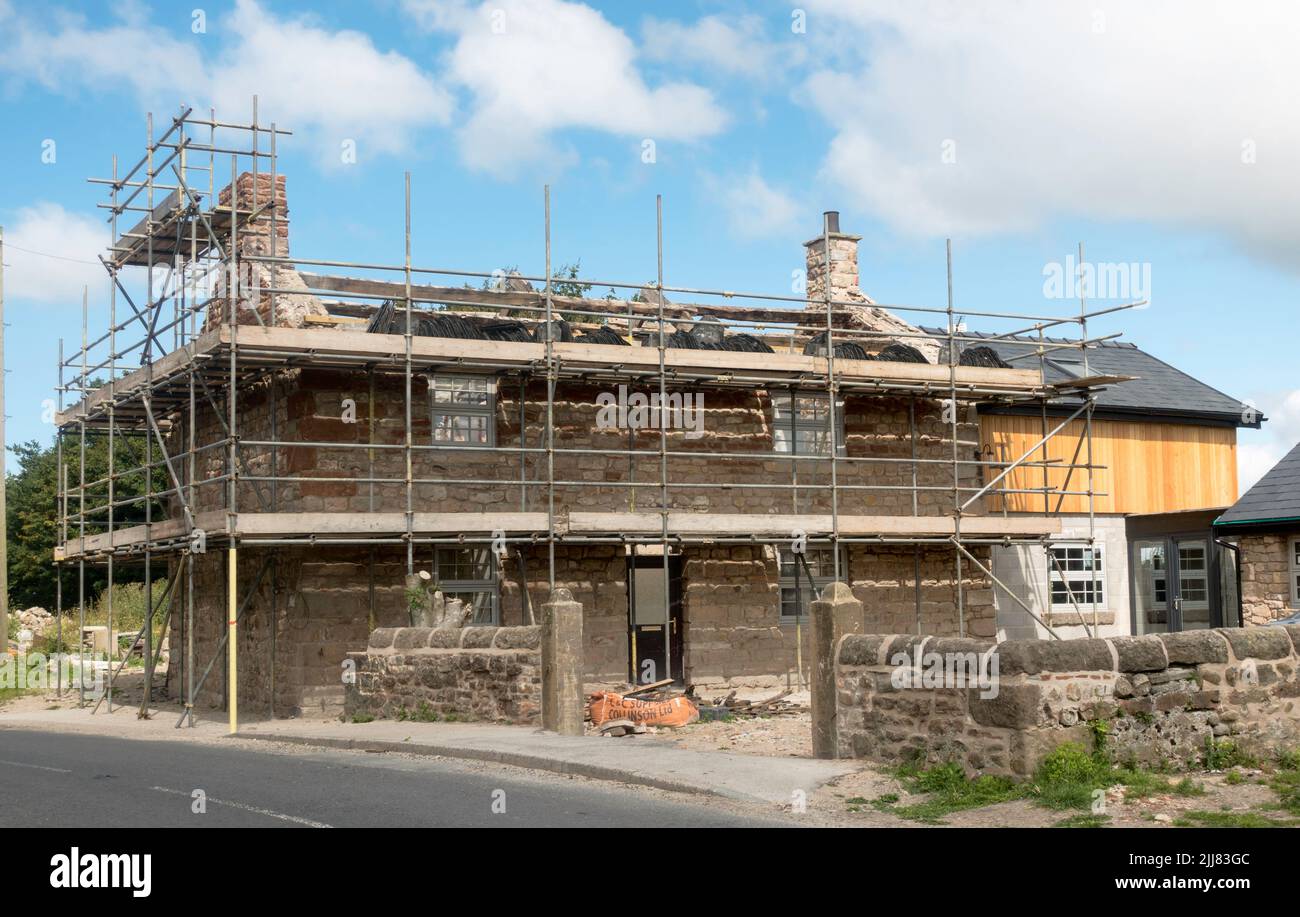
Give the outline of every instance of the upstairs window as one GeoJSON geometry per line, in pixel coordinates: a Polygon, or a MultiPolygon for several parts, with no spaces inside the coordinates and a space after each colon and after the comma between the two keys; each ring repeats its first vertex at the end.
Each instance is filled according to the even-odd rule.
{"type": "Polygon", "coordinates": [[[461,376],[437,374],[429,377],[429,400],[433,444],[442,445],[495,446],[495,403],[496,387],[495,378],[488,376],[461,376]]]}
{"type": "Polygon", "coordinates": [[[832,421],[836,420],[834,441],[842,455],[844,438],[842,410],[831,412],[829,394],[792,391],[772,391],[771,396],[773,407],[773,428],[774,450],[778,453],[801,455],[832,455],[832,421]]]}

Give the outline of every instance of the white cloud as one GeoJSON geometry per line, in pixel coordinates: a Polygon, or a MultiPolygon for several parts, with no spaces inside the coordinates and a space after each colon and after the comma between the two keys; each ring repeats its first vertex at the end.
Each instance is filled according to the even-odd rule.
{"type": "Polygon", "coordinates": [[[81,19],[65,17],[57,31],[44,31],[28,20],[8,26],[9,40],[0,39],[0,69],[19,80],[32,80],[54,91],[128,89],[156,111],[170,111],[181,96],[201,110],[213,106],[227,120],[248,120],[254,93],[258,95],[260,120],[291,128],[324,154],[335,156],[343,139],[355,139],[359,154],[400,152],[410,146],[413,133],[424,126],[448,124],[454,107],[452,96],[409,59],[397,53],[380,51],[361,31],[329,31],[306,17],[278,18],[253,0],[237,0],[234,12],[217,23],[209,22],[207,34],[177,38],[173,31],[147,26],[134,15],[119,25],[91,29],[81,19]]]}
{"type": "Polygon", "coordinates": [[[1300,389],[1270,393],[1257,401],[1249,400],[1267,419],[1260,430],[1243,429],[1239,433],[1238,458],[1238,473],[1239,493],[1243,494],[1266,473],[1300,441],[1300,389]]]}
{"type": "Polygon", "coordinates": [[[706,179],[712,190],[721,201],[734,231],[741,236],[756,237],[777,235],[793,228],[804,209],[792,196],[768,184],[757,167],[753,165],[748,172],[724,177],[706,179]]]}
{"type": "Polygon", "coordinates": [[[56,203],[43,202],[17,210],[16,219],[4,228],[5,298],[32,302],[79,306],[84,286],[89,286],[93,296],[106,289],[108,275],[96,257],[108,247],[108,229],[104,223],[71,213],[56,203]]]}
{"type": "Polygon", "coordinates": [[[461,4],[406,3],[406,7],[425,27],[454,33],[455,42],[446,59],[448,79],[473,95],[469,119],[457,130],[462,155],[468,166],[500,174],[511,172],[524,160],[557,156],[551,134],[564,129],[590,129],[638,140],[695,140],[720,132],[729,119],[708,90],[692,83],[672,82],[649,86],[636,66],[637,48],[625,33],[588,6],[563,0],[495,0],[474,8],[461,4]]]}
{"type": "Polygon", "coordinates": [[[809,0],[809,38],[822,42],[821,56],[833,62],[806,79],[799,96],[817,109],[836,132],[824,163],[825,174],[898,229],[924,234],[999,232],[1033,227],[1061,214],[1108,220],[1140,220],[1210,230],[1257,257],[1300,271],[1300,183],[1293,179],[1295,153],[1300,147],[1300,56],[1294,53],[1300,6],[1279,1],[1229,6],[1205,0],[1098,6],[1090,2],[991,5],[920,2],[809,0]],[[955,162],[944,162],[944,141],[954,142],[955,162]],[[1242,162],[1252,143],[1256,162],[1242,162]]]}
{"type": "Polygon", "coordinates": [[[760,80],[781,75],[802,56],[803,46],[787,43],[781,47],[767,39],[763,18],[755,15],[724,16],[711,14],[689,24],[669,20],[647,19],[642,27],[644,55],[649,59],[680,66],[693,64],[731,75],[760,80]]]}

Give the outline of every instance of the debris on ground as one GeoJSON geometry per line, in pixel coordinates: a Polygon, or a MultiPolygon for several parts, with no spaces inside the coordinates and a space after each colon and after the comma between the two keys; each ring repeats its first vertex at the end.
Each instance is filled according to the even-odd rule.
{"type": "MultiPolygon", "coordinates": [[[[795,715],[808,712],[809,708],[807,704],[791,700],[792,691],[786,690],[766,699],[756,701],[738,698],[734,690],[723,698],[711,700],[698,699],[701,717],[706,720],[721,719],[738,716],[762,716],[795,715]]],[[[689,686],[685,692],[688,697],[694,697],[694,686],[689,686]]]]}

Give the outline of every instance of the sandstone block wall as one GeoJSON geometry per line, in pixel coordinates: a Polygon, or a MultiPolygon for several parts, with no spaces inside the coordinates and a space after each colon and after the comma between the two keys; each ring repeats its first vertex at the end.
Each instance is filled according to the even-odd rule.
{"type": "Polygon", "coordinates": [[[1296,611],[1291,598],[1290,573],[1290,544],[1293,534],[1263,534],[1242,536],[1239,540],[1241,568],[1241,599],[1243,624],[1258,625],[1287,616],[1296,611]]]}
{"type": "Polygon", "coordinates": [[[355,679],[347,685],[345,713],[394,718],[409,715],[530,725],[540,721],[542,688],[541,627],[525,627],[473,627],[458,629],[397,627],[375,629],[364,652],[348,653],[348,658],[355,666],[355,679]]]}
{"type": "Polygon", "coordinates": [[[891,635],[848,635],[838,646],[836,672],[839,755],[891,761],[958,761],[971,771],[1028,775],[1055,746],[1070,740],[1092,748],[1098,724],[1106,731],[1106,745],[1117,761],[1190,763],[1201,759],[1209,742],[1228,738],[1245,750],[1262,755],[1300,744],[1300,626],[1274,626],[1101,639],[991,642],[891,635]],[[991,654],[992,683],[956,679],[924,681],[932,661],[991,654]],[[919,648],[921,681],[906,681],[900,673],[915,666],[919,648]],[[895,665],[901,655],[909,662],[895,665]]]}
{"type": "MultiPolygon", "coordinates": [[[[294,369],[239,391],[236,404],[240,437],[247,441],[271,441],[273,424],[278,440],[321,445],[241,446],[239,475],[292,478],[275,483],[240,480],[237,499],[239,512],[386,512],[405,511],[404,462],[404,439],[404,392],[401,378],[376,375],[372,403],[370,377],[360,373],[294,369]]],[[[703,436],[674,429],[667,434],[669,450],[735,455],[725,460],[687,456],[669,458],[669,506],[678,511],[746,513],[829,513],[829,462],[815,460],[792,462],[774,454],[773,409],[767,392],[704,391],[703,436]],[[688,486],[720,479],[739,484],[800,484],[796,491],[688,486]]],[[[414,496],[421,511],[544,511],[547,493],[541,482],[546,472],[545,455],[516,451],[545,445],[545,390],[539,383],[525,386],[521,423],[519,386],[505,378],[499,384],[495,415],[496,451],[415,450],[413,457],[414,496]]],[[[585,483],[556,486],[557,507],[563,511],[658,511],[659,487],[631,486],[659,481],[659,457],[604,455],[595,450],[659,450],[658,430],[598,429],[596,397],[608,387],[564,383],[556,392],[556,447],[574,451],[555,455],[555,479],[585,483]]],[[[892,490],[841,490],[838,510],[844,514],[912,515],[911,464],[912,442],[908,398],[846,397],[844,412],[845,456],[856,459],[881,458],[891,462],[842,462],[838,476],[841,485],[901,488],[892,490]]],[[[227,507],[227,448],[201,450],[197,459],[198,511],[227,507]]],[[[951,427],[943,422],[938,401],[916,401],[918,458],[951,460],[951,427]]],[[[918,463],[916,511],[922,515],[946,515],[952,504],[950,465],[918,463]]],[[[219,414],[200,396],[195,438],[200,448],[222,440],[228,407],[218,398],[219,414]]],[[[420,375],[413,386],[412,433],[417,447],[433,444],[426,378],[420,375]]],[[[973,458],[979,428],[963,419],[957,436],[973,458]]],[[[181,424],[171,436],[169,451],[180,453],[188,424],[181,424]]],[[[978,469],[964,464],[962,486],[978,486],[978,469]]]]}

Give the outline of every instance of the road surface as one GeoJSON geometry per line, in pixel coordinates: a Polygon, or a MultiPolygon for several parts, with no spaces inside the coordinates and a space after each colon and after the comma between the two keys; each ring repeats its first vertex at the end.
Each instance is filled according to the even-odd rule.
{"type": "Polygon", "coordinates": [[[0,827],[643,827],[772,826],[785,824],[776,813],[766,820],[733,813],[683,797],[523,771],[435,759],[329,750],[268,752],[203,743],[142,741],[63,733],[0,729],[0,827]],[[206,798],[206,814],[193,813],[195,790],[206,798]]]}

